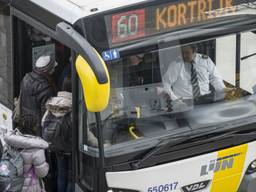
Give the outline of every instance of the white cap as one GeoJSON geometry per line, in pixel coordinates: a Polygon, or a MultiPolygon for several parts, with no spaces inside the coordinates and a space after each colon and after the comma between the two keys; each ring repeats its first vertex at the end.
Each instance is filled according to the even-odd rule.
{"type": "Polygon", "coordinates": [[[44,56],[40,56],[37,60],[35,64],[35,67],[39,70],[44,72],[48,72],[50,71],[57,66],[57,62],[53,60],[53,58],[51,56],[47,55],[42,55],[44,56]]]}

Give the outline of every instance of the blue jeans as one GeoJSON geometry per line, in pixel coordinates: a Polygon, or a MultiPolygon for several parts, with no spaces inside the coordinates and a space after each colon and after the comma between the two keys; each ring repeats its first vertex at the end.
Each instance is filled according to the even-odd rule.
{"type": "Polygon", "coordinates": [[[57,191],[60,192],[72,192],[72,170],[71,155],[57,155],[57,191]]]}

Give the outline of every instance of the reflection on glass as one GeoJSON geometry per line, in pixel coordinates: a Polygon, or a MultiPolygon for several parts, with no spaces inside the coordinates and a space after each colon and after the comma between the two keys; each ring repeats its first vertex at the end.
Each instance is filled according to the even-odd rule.
{"type": "Polygon", "coordinates": [[[111,79],[111,96],[109,104],[106,110],[101,113],[104,140],[108,147],[112,146],[155,138],[174,136],[178,136],[184,133],[189,136],[201,133],[209,133],[215,131],[219,131],[244,124],[250,122],[254,122],[256,113],[256,97],[252,95],[254,86],[256,85],[254,61],[256,56],[252,56],[246,61],[241,59],[237,63],[237,50],[241,51],[241,57],[256,53],[254,50],[256,35],[250,32],[241,34],[241,44],[239,49],[235,46],[233,41],[236,35],[231,35],[225,38],[220,38],[190,43],[183,42],[159,43],[157,47],[151,48],[143,48],[135,54],[126,53],[119,60],[111,61],[107,63],[111,79]],[[232,48],[231,53],[225,56],[222,52],[228,49],[230,43],[232,48]],[[241,71],[237,70],[241,67],[241,71]]]}

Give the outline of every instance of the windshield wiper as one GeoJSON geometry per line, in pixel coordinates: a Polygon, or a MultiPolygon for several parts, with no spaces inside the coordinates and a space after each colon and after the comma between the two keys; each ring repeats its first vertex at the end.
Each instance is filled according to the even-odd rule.
{"type": "Polygon", "coordinates": [[[256,53],[252,53],[254,54],[251,54],[247,56],[242,57],[241,60],[244,60],[256,55],[256,53]]]}
{"type": "Polygon", "coordinates": [[[155,147],[143,156],[142,159],[137,162],[132,164],[132,166],[134,169],[138,169],[149,159],[155,154],[157,153],[163,149],[170,145],[173,146],[179,145],[180,144],[186,141],[191,137],[189,136],[181,136],[179,137],[172,137],[165,139],[161,140],[157,145],[156,147],[155,147]]]}
{"type": "Polygon", "coordinates": [[[169,146],[173,147],[188,141],[191,140],[193,144],[200,144],[212,142],[224,139],[238,137],[239,139],[243,138],[248,138],[255,139],[256,135],[256,131],[254,132],[246,132],[246,133],[234,131],[232,132],[227,132],[220,134],[216,135],[218,133],[203,134],[198,135],[198,134],[184,136],[178,137],[173,137],[167,138],[159,142],[159,144],[143,156],[140,160],[135,163],[131,164],[134,169],[138,169],[142,167],[149,160],[156,154],[164,149],[169,146]],[[211,137],[212,134],[216,136],[211,137]],[[192,140],[197,139],[196,142],[192,140]],[[207,137],[208,138],[203,138],[203,137],[207,137]]]}

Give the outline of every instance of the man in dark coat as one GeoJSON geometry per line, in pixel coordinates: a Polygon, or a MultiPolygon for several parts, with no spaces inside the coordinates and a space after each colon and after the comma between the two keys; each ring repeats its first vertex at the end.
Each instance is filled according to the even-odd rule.
{"type": "Polygon", "coordinates": [[[32,72],[26,74],[21,83],[21,102],[20,100],[21,108],[21,120],[20,124],[21,132],[26,134],[30,134],[34,135],[41,136],[41,123],[42,115],[46,112],[46,107],[45,105],[47,100],[51,97],[56,95],[56,87],[54,82],[52,79],[52,75],[57,64],[55,60],[51,56],[47,55],[43,55],[36,60],[35,66],[32,72]]]}

